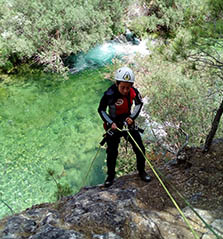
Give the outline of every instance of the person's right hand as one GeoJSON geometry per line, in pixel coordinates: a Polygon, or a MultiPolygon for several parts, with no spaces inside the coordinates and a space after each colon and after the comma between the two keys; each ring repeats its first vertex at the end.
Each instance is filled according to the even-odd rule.
{"type": "Polygon", "coordinates": [[[112,123],[111,128],[112,130],[116,130],[118,128],[116,124],[117,123],[112,123]]]}

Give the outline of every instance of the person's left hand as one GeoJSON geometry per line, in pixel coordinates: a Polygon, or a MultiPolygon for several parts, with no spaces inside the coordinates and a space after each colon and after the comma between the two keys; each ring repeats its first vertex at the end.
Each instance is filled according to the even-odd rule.
{"type": "Polygon", "coordinates": [[[128,125],[132,125],[134,121],[132,121],[134,120],[129,117],[128,117],[124,120],[126,121],[128,125]]]}

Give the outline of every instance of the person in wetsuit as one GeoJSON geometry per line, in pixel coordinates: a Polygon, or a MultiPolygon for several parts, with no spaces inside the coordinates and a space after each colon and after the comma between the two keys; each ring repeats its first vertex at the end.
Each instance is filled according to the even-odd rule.
{"type": "Polygon", "coordinates": [[[140,177],[143,181],[148,182],[152,179],[150,177],[145,171],[145,159],[142,152],[145,154],[145,149],[138,129],[135,125],[135,120],[139,114],[141,110],[143,104],[142,99],[139,92],[133,85],[135,78],[133,71],[128,67],[124,66],[116,71],[115,76],[116,83],[114,84],[105,91],[99,105],[98,110],[100,116],[104,122],[104,126],[106,130],[111,129],[106,135],[107,149],[106,151],[107,155],[107,177],[104,184],[105,187],[108,187],[112,185],[116,174],[115,169],[116,165],[116,161],[118,154],[118,148],[121,136],[127,138],[128,134],[125,130],[121,132],[116,128],[122,129],[125,123],[128,127],[130,133],[141,149],[142,153],[137,147],[131,137],[128,137],[128,140],[131,144],[136,155],[137,163],[137,169],[140,177]],[[134,108],[132,112],[131,110],[132,106],[134,101],[134,108]]]}

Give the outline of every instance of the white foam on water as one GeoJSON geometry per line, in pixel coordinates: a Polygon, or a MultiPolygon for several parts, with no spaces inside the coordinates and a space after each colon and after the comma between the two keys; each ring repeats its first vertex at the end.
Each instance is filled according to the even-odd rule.
{"type": "Polygon", "coordinates": [[[107,64],[111,64],[112,60],[112,59],[117,58],[128,57],[132,58],[133,57],[137,54],[144,56],[149,55],[150,53],[149,48],[148,50],[147,44],[149,40],[147,39],[145,40],[139,41],[138,45],[131,42],[126,42],[128,41],[122,42],[112,41],[106,42],[100,45],[98,45],[90,50],[85,54],[80,56],[73,68],[71,70],[72,73],[78,72],[87,68],[89,68],[97,66],[102,66],[107,64]]]}
{"type": "Polygon", "coordinates": [[[148,40],[147,38],[146,40],[142,40],[138,45],[135,45],[129,42],[125,43],[119,43],[115,42],[111,43],[105,43],[101,45],[101,48],[104,53],[109,52],[112,46],[113,49],[114,48],[115,51],[117,56],[122,55],[133,55],[137,53],[138,53],[144,56],[150,54],[150,52],[147,46],[148,40]]]}

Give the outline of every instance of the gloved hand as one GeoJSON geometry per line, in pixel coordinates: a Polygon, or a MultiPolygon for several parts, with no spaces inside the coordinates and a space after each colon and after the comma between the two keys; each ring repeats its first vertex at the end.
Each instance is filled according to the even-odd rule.
{"type": "Polygon", "coordinates": [[[129,117],[128,116],[125,120],[125,123],[126,121],[129,126],[133,124],[134,122],[134,120],[129,117]]]}
{"type": "Polygon", "coordinates": [[[111,128],[112,130],[116,130],[118,128],[116,124],[117,123],[112,123],[111,128]]]}

